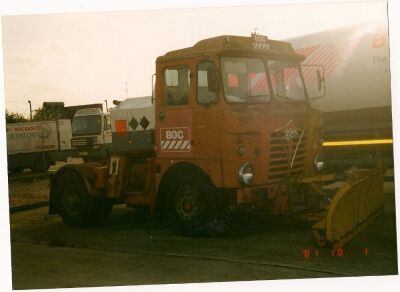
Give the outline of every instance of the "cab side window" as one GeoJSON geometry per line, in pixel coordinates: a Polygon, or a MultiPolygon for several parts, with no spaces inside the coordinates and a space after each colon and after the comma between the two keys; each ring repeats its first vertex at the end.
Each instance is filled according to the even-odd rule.
{"type": "Polygon", "coordinates": [[[175,68],[169,68],[165,70],[164,79],[164,93],[165,103],[167,106],[188,105],[189,101],[190,72],[187,66],[183,67],[175,68]]]}
{"type": "Polygon", "coordinates": [[[197,78],[197,99],[200,104],[205,104],[215,102],[217,101],[217,96],[214,69],[213,63],[210,60],[205,62],[199,63],[198,67],[197,78]]]}

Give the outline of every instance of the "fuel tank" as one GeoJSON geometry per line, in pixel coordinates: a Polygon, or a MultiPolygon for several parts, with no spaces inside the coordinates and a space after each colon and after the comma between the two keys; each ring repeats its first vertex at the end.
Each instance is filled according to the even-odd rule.
{"type": "Polygon", "coordinates": [[[116,106],[110,110],[112,135],[112,141],[111,152],[121,154],[139,154],[154,153],[154,138],[155,120],[154,105],[152,102],[152,96],[146,96],[142,97],[129,98],[120,102],[116,102],[116,106]]]}

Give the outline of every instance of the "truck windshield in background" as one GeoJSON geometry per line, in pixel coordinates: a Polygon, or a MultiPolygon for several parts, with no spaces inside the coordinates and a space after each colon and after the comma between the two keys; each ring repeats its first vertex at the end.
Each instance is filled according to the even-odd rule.
{"type": "Polygon", "coordinates": [[[268,69],[270,74],[272,86],[274,93],[274,95],[277,100],[288,99],[288,100],[301,101],[305,100],[305,92],[304,87],[300,73],[299,68],[299,64],[285,61],[268,60],[268,69]]]}
{"type": "Polygon", "coordinates": [[[232,103],[255,102],[268,102],[271,98],[266,77],[266,73],[264,63],[262,59],[254,58],[230,57],[221,57],[221,63],[225,97],[227,101],[232,103]]]}
{"type": "Polygon", "coordinates": [[[73,136],[80,135],[96,135],[101,134],[102,117],[99,115],[88,115],[86,116],[82,116],[74,117],[72,125],[72,132],[73,136]]]}

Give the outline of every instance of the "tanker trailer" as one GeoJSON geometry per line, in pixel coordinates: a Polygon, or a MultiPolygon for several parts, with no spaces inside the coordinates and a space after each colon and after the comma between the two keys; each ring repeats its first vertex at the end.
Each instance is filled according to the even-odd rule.
{"type": "MultiPolygon", "coordinates": [[[[291,39],[297,53],[304,55],[306,58],[302,65],[319,64],[324,67],[326,90],[326,96],[313,101],[312,106],[324,112],[323,150],[322,155],[327,167],[332,169],[345,168],[351,166],[370,167],[383,162],[388,168],[393,166],[391,102],[389,61],[388,32],[387,23],[366,23],[302,36],[291,39]]],[[[304,73],[306,81],[316,77],[304,66],[304,73]]]]}

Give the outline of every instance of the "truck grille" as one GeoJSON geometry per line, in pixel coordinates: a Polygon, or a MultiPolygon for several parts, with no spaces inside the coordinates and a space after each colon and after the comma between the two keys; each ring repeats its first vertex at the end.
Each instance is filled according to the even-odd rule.
{"type": "Polygon", "coordinates": [[[270,138],[270,149],[269,172],[269,180],[276,180],[281,179],[289,175],[297,174],[301,173],[305,166],[305,161],[307,136],[307,132],[305,129],[303,135],[302,134],[303,130],[297,129],[297,134],[289,138],[286,136],[284,131],[278,131],[271,133],[270,138]],[[292,169],[291,167],[292,159],[296,151],[296,155],[294,159],[292,169]],[[300,137],[301,139],[299,146],[298,144],[300,137]],[[297,144],[298,145],[297,153],[296,150],[297,144]]]}
{"type": "Polygon", "coordinates": [[[72,138],[71,142],[71,146],[74,148],[80,148],[93,147],[97,142],[97,137],[80,137],[78,138],[72,138]]]}

